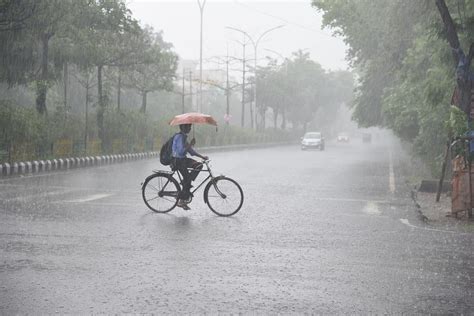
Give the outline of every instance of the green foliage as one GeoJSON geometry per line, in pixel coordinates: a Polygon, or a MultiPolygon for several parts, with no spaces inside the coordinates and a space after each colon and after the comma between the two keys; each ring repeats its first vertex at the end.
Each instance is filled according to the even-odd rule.
{"type": "Polygon", "coordinates": [[[353,84],[353,77],[351,73],[342,71],[338,72],[325,72],[323,68],[317,63],[311,60],[308,54],[299,51],[294,53],[292,59],[287,59],[281,66],[277,67],[275,63],[270,63],[267,67],[259,69],[258,84],[258,96],[260,107],[267,107],[272,108],[274,113],[285,113],[288,119],[295,126],[306,125],[314,119],[317,112],[329,119],[331,115],[335,115],[340,105],[351,103],[353,84]]]}
{"type": "Polygon", "coordinates": [[[4,101],[0,103],[0,139],[3,145],[6,146],[15,143],[25,143],[29,142],[34,143],[38,143],[41,139],[41,131],[46,124],[46,122],[33,111],[27,108],[14,106],[12,103],[4,101]]]}
{"type": "MultiPolygon", "coordinates": [[[[454,73],[453,57],[449,47],[441,18],[434,1],[379,0],[375,2],[367,0],[356,1],[344,0],[313,0],[313,6],[324,13],[324,25],[335,30],[336,34],[341,35],[350,47],[348,56],[354,66],[358,70],[360,78],[356,93],[353,118],[363,127],[382,126],[390,128],[401,138],[414,144],[414,151],[436,172],[448,137],[462,134],[466,127],[466,121],[461,119],[460,113],[450,110],[451,95],[456,84],[454,73]]],[[[462,46],[467,48],[474,39],[472,28],[474,17],[474,4],[470,1],[452,1],[446,1],[457,27],[462,46]]]]}
{"type": "Polygon", "coordinates": [[[175,53],[171,51],[172,45],[164,41],[161,33],[153,33],[153,29],[145,29],[143,33],[142,45],[143,62],[132,65],[127,73],[127,80],[126,85],[136,89],[141,93],[143,98],[141,111],[146,113],[146,99],[147,93],[159,90],[167,90],[169,91],[173,89],[173,81],[176,77],[176,73],[178,57],[175,53]]]}
{"type": "Polygon", "coordinates": [[[450,111],[449,118],[447,122],[446,122],[448,133],[454,138],[458,137],[462,137],[466,135],[469,129],[468,130],[467,118],[465,113],[457,107],[453,106],[451,106],[450,111]]]}
{"type": "MultiPolygon", "coordinates": [[[[171,131],[167,121],[182,110],[181,97],[173,93],[173,81],[176,75],[177,59],[171,43],[164,42],[162,33],[156,33],[149,27],[142,28],[127,7],[125,0],[0,0],[0,89],[9,86],[8,93],[2,94],[0,116],[1,129],[0,150],[9,150],[13,144],[27,154],[16,157],[40,159],[52,157],[56,143],[60,141],[64,144],[74,143],[75,153],[81,152],[77,148],[86,148],[86,139],[94,143],[94,152],[108,153],[122,151],[139,151],[156,149],[157,140],[171,131]],[[142,114],[138,110],[140,102],[137,98],[137,93],[143,95],[142,114]],[[16,94],[22,96],[15,101],[5,101],[16,94]],[[145,114],[147,93],[150,105],[145,114]],[[119,103],[119,95],[121,107],[115,107],[115,99],[119,103]],[[36,114],[33,103],[36,91],[36,114]]],[[[306,88],[299,94],[293,94],[283,102],[276,98],[269,100],[266,106],[283,109],[295,100],[306,113],[314,113],[318,99],[322,97],[320,86],[324,72],[318,64],[308,61],[307,56],[301,55],[289,64],[290,71],[294,71],[300,85],[306,88]]],[[[203,138],[210,144],[227,144],[268,141],[280,131],[258,133],[229,126],[220,128],[220,133],[211,132],[213,128],[203,129],[203,138]]],[[[211,91],[204,107],[219,120],[223,117],[226,110],[221,91],[211,91]]],[[[284,79],[282,72],[274,72],[271,68],[269,74],[278,76],[278,83],[286,87],[289,81],[284,79]]],[[[240,107],[239,100],[230,96],[230,108],[240,107]]],[[[295,107],[295,122],[307,120],[305,115],[298,115],[295,107]]],[[[187,97],[184,107],[185,112],[192,110],[187,97]]],[[[281,132],[280,139],[285,139],[287,132],[281,132]]]]}
{"type": "MultiPolygon", "coordinates": [[[[67,113],[63,107],[59,107],[48,116],[39,115],[33,108],[15,106],[9,102],[0,102],[0,150],[2,154],[0,163],[9,159],[2,153],[10,151],[11,161],[50,159],[55,158],[53,151],[53,145],[60,141],[70,141],[73,147],[84,148],[85,130],[85,124],[83,115],[67,113]]],[[[104,112],[104,123],[105,133],[103,150],[94,154],[127,153],[131,152],[158,151],[161,144],[179,129],[175,126],[169,126],[167,120],[156,121],[137,111],[125,111],[119,112],[108,109],[104,112]],[[115,145],[117,141],[120,145],[118,149],[115,145]]],[[[270,129],[258,133],[253,130],[232,126],[219,126],[218,131],[213,126],[195,125],[194,134],[198,142],[198,147],[288,141],[295,139],[295,135],[287,131],[270,129]]],[[[89,141],[97,138],[97,127],[89,121],[89,141]]],[[[74,155],[85,155],[83,151],[75,151],[74,155]]]]}

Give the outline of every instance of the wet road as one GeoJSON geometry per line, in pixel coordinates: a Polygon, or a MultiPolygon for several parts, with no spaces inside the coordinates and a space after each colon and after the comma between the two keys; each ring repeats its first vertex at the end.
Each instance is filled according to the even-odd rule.
{"type": "Polygon", "coordinates": [[[214,171],[235,178],[244,189],[245,201],[242,210],[232,218],[221,218],[213,214],[202,201],[202,191],[198,192],[189,211],[177,209],[168,214],[157,214],[148,210],[141,200],[140,183],[159,163],[151,160],[95,168],[0,180],[0,314],[99,313],[264,313],[323,313],[327,314],[408,313],[438,313],[473,314],[474,235],[439,231],[427,226],[417,218],[404,177],[409,171],[407,159],[397,145],[364,145],[355,139],[351,144],[329,143],[325,151],[301,151],[295,146],[210,154],[214,171]]]}

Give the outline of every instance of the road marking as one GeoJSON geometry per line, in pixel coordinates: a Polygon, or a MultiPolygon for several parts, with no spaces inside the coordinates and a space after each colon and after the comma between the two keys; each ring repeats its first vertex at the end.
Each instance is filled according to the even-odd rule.
{"type": "Polygon", "coordinates": [[[363,210],[363,212],[368,214],[371,215],[380,215],[381,213],[378,207],[377,203],[376,203],[372,201],[368,201],[366,205],[363,210]]]}
{"type": "Polygon", "coordinates": [[[8,203],[9,202],[22,201],[26,201],[35,198],[47,197],[52,196],[70,193],[77,191],[74,189],[62,189],[64,190],[60,190],[51,192],[40,192],[42,193],[24,195],[13,198],[5,199],[3,201],[8,203]]]}
{"type": "Polygon", "coordinates": [[[114,194],[94,194],[81,199],[70,200],[64,201],[62,202],[69,203],[79,203],[88,202],[96,200],[105,198],[106,197],[112,196],[114,194]]]}
{"type": "Polygon", "coordinates": [[[390,149],[389,154],[389,185],[390,191],[392,194],[395,193],[395,179],[393,166],[393,162],[392,153],[390,149]]]}
{"type": "Polygon", "coordinates": [[[370,202],[382,204],[391,204],[393,203],[387,200],[372,200],[364,199],[344,198],[340,198],[320,197],[314,197],[316,198],[312,198],[312,199],[320,201],[328,201],[347,202],[357,202],[370,203],[370,202]]]}
{"type": "MultiPolygon", "coordinates": [[[[142,208],[146,208],[146,206],[142,203],[133,204],[127,203],[116,203],[100,202],[94,203],[96,202],[84,202],[84,203],[80,205],[94,206],[105,207],[105,206],[109,207],[118,207],[135,208],[139,207],[142,208]]],[[[55,204],[71,204],[76,202],[70,201],[56,201],[52,203],[55,204]]]]}
{"type": "Polygon", "coordinates": [[[400,221],[401,222],[409,227],[417,229],[425,230],[430,231],[440,232],[445,233],[455,234],[466,235],[472,235],[472,233],[457,232],[453,231],[443,230],[431,228],[424,227],[420,227],[409,223],[408,219],[405,219],[401,218],[400,221]]]}

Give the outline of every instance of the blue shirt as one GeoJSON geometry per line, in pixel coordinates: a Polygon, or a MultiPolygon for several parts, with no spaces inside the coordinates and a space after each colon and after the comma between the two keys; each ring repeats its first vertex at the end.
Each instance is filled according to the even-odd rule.
{"type": "Polygon", "coordinates": [[[185,145],[186,143],[187,135],[186,135],[182,133],[179,133],[174,136],[173,140],[172,149],[172,157],[177,158],[185,158],[187,153],[189,152],[193,157],[197,154],[191,146],[187,151],[185,145]]]}

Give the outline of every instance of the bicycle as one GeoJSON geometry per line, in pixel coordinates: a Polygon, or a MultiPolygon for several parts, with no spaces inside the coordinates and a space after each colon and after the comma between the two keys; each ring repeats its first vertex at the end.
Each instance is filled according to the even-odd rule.
{"type": "MultiPolygon", "coordinates": [[[[209,172],[208,176],[192,191],[189,200],[186,202],[190,203],[196,191],[207,182],[208,182],[204,189],[203,198],[208,207],[217,215],[226,217],[231,216],[237,213],[243,205],[244,197],[242,189],[236,181],[226,176],[214,176],[209,166],[210,160],[206,160],[202,161],[205,167],[199,172],[209,172]]],[[[142,196],[145,203],[152,211],[159,213],[168,213],[176,207],[178,200],[178,196],[182,188],[178,183],[182,183],[182,176],[177,170],[172,168],[172,171],[157,170],[153,170],[153,174],[146,178],[142,185],[142,196]],[[179,182],[175,179],[175,174],[178,175],[179,182]]],[[[192,167],[187,170],[195,170],[192,167]]]]}

